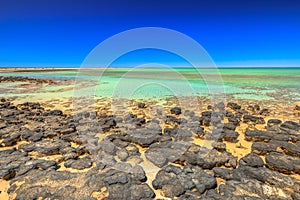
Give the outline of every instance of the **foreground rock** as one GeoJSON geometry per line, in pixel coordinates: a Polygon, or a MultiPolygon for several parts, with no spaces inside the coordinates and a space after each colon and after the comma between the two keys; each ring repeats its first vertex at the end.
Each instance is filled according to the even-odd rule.
{"type": "Polygon", "coordinates": [[[252,151],[260,155],[265,155],[271,152],[282,152],[286,154],[287,155],[298,157],[300,156],[300,144],[299,142],[295,143],[291,143],[282,141],[271,140],[271,141],[267,143],[265,142],[256,142],[252,144],[252,151]]]}
{"type": "Polygon", "coordinates": [[[210,149],[196,145],[191,145],[184,154],[180,157],[179,162],[186,162],[189,164],[199,166],[204,169],[212,169],[213,167],[220,166],[232,167],[235,168],[237,164],[237,157],[234,157],[231,153],[225,152],[218,152],[218,151],[214,149],[210,149]]]}
{"type": "Polygon", "coordinates": [[[271,169],[288,174],[292,173],[293,172],[299,174],[300,174],[300,158],[298,157],[294,157],[274,152],[271,152],[270,154],[266,156],[266,165],[271,169]]]}
{"type": "Polygon", "coordinates": [[[245,140],[250,141],[259,142],[261,141],[268,142],[272,140],[282,141],[291,142],[296,143],[294,142],[300,141],[300,134],[295,133],[291,132],[280,132],[274,131],[276,132],[270,131],[263,131],[255,129],[254,130],[248,129],[247,129],[245,133],[245,140]]]}
{"type": "Polygon", "coordinates": [[[146,158],[154,164],[159,167],[162,167],[166,165],[170,162],[173,162],[178,161],[187,150],[190,146],[190,144],[189,143],[171,142],[164,142],[160,143],[156,143],[150,146],[148,150],[145,153],[146,158]]]}
{"type": "Polygon", "coordinates": [[[291,129],[292,130],[299,131],[300,129],[300,124],[296,122],[292,121],[285,121],[282,125],[281,123],[281,127],[284,128],[291,129]]]}
{"type": "Polygon", "coordinates": [[[179,196],[183,195],[188,192],[192,192],[194,196],[199,196],[209,189],[216,188],[217,184],[216,179],[212,176],[204,172],[200,167],[187,165],[182,169],[179,167],[172,165],[168,165],[158,172],[155,178],[152,183],[152,184],[155,189],[162,189],[164,196],[171,198],[179,197],[179,196]]]}
{"type": "Polygon", "coordinates": [[[264,161],[256,154],[254,153],[250,153],[248,154],[244,157],[239,160],[239,165],[242,166],[260,167],[262,167],[264,166],[264,161]]]}
{"type": "Polygon", "coordinates": [[[171,104],[166,110],[172,114],[165,116],[158,112],[151,119],[145,114],[151,107],[151,103],[134,103],[133,113],[125,114],[119,117],[105,113],[88,112],[84,111],[71,115],[64,114],[61,110],[46,110],[37,103],[24,103],[16,106],[1,98],[0,105],[0,178],[10,182],[9,194],[17,199],[100,199],[141,200],[156,199],[155,193],[171,199],[189,200],[236,199],[276,199],[292,200],[299,199],[300,193],[300,182],[292,176],[299,174],[300,144],[299,125],[295,120],[283,122],[275,118],[268,120],[266,125],[256,125],[264,123],[262,116],[270,115],[269,111],[257,105],[243,109],[240,105],[230,102],[226,108],[224,103],[219,103],[209,107],[209,111],[197,112],[183,110],[171,104]],[[239,152],[232,151],[232,143],[245,142],[241,136],[244,125],[249,126],[245,131],[245,140],[252,143],[251,152],[238,159],[239,152]],[[210,139],[212,143],[212,148],[197,145],[199,139],[210,139]],[[148,170],[148,166],[153,164],[158,168],[154,175],[144,171],[143,166],[148,170]],[[264,130],[253,129],[253,127],[260,128],[266,126],[264,130]],[[148,186],[149,182],[153,187],[148,186]]]}
{"type": "Polygon", "coordinates": [[[151,188],[144,182],[146,179],[142,177],[144,173],[143,171],[139,172],[130,166],[123,166],[124,170],[120,171],[115,169],[108,169],[102,172],[103,168],[94,168],[86,173],[78,173],[62,172],[51,170],[42,171],[38,170],[32,170],[23,178],[27,181],[17,189],[11,188],[9,192],[14,192],[17,194],[16,199],[36,199],[41,198],[46,199],[48,198],[53,199],[96,199],[92,197],[93,192],[102,191],[104,195],[103,198],[108,200],[115,199],[132,199],[130,200],[139,199],[147,199],[154,198],[155,195],[151,188]],[[51,183],[53,184],[46,184],[51,183]]]}
{"type": "Polygon", "coordinates": [[[292,200],[294,196],[299,194],[300,190],[300,181],[291,177],[282,175],[281,173],[262,167],[257,167],[244,166],[233,170],[215,167],[213,170],[216,176],[226,179],[226,184],[220,186],[220,193],[227,199],[231,199],[237,196],[241,196],[245,195],[253,198],[266,199],[277,199],[292,200]]]}
{"type": "Polygon", "coordinates": [[[0,151],[0,178],[4,179],[5,180],[9,180],[13,178],[21,176],[27,173],[32,170],[37,169],[45,170],[50,169],[57,169],[58,167],[56,162],[55,161],[40,159],[34,159],[28,156],[29,155],[25,152],[21,152],[16,150],[3,150],[5,151],[0,151]]]}

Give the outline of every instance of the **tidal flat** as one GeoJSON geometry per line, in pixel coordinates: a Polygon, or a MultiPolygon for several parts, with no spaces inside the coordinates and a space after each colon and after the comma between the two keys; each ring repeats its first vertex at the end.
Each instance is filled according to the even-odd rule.
{"type": "Polygon", "coordinates": [[[282,199],[291,200],[300,199],[300,69],[219,69],[217,76],[209,70],[202,70],[200,74],[193,69],[109,69],[100,73],[93,70],[80,71],[73,69],[3,69],[0,73],[0,199],[127,199],[190,199],[282,199]],[[217,86],[215,78],[222,81],[217,86]],[[221,84],[222,90],[215,89],[221,84]]]}

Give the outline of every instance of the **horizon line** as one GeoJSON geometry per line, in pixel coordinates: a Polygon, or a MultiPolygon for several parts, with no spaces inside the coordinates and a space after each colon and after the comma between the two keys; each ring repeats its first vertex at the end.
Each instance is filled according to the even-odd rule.
{"type": "MultiPolygon", "coordinates": [[[[221,66],[205,67],[201,67],[183,66],[175,66],[169,68],[174,68],[185,69],[183,68],[189,69],[196,68],[209,69],[214,68],[229,69],[238,68],[236,69],[241,69],[245,68],[246,69],[265,68],[300,68],[300,66],[221,66]]],[[[105,68],[103,67],[79,67],[70,67],[58,66],[52,67],[53,66],[48,66],[42,67],[44,66],[38,66],[22,67],[18,66],[14,67],[0,66],[0,69],[82,69],[80,68],[89,69],[103,69],[105,68]]],[[[123,66],[121,67],[117,67],[113,66],[115,67],[108,67],[104,69],[123,69],[134,68],[136,67],[127,67],[123,66]]],[[[145,67],[148,68],[161,68],[159,67],[145,67]]]]}

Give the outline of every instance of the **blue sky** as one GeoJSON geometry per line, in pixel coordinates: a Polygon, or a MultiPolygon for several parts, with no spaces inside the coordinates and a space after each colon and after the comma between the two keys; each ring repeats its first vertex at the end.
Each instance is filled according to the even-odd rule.
{"type": "MultiPolygon", "coordinates": [[[[102,41],[115,34],[133,28],[153,26],[173,29],[181,32],[191,37],[197,41],[205,48],[217,65],[221,67],[242,66],[265,66],[300,67],[300,2],[288,0],[259,1],[255,0],[205,0],[163,0],[159,1],[151,0],[59,0],[0,0],[0,66],[35,67],[78,67],[91,50],[102,41]]],[[[129,67],[137,63],[149,62],[168,63],[180,65],[183,60],[166,52],[150,51],[137,51],[119,59],[118,62],[129,67]]]]}

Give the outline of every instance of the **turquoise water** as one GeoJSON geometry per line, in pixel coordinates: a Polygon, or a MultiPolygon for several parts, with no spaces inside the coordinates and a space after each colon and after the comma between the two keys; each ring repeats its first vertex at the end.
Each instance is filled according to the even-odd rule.
{"type": "MultiPolygon", "coordinates": [[[[200,70],[185,68],[165,69],[151,68],[144,69],[138,68],[121,68],[119,69],[111,69],[103,71],[90,70],[85,72],[71,71],[44,71],[5,73],[0,73],[0,76],[19,76],[41,78],[68,79],[77,80],[77,86],[81,87],[75,91],[76,94],[85,95],[92,95],[108,97],[141,98],[158,98],[170,96],[189,96],[193,95],[204,96],[221,93],[231,98],[244,99],[255,99],[259,100],[278,99],[289,101],[300,100],[300,68],[277,68],[273,69],[269,68],[237,69],[238,68],[224,69],[198,69],[200,70]],[[103,75],[99,76],[100,71],[103,75]]],[[[1,87],[3,92],[2,96],[31,95],[50,95],[44,93],[57,93],[57,95],[69,97],[74,95],[74,85],[50,86],[45,86],[34,91],[24,92],[18,92],[19,87],[1,83],[1,87]]]]}

